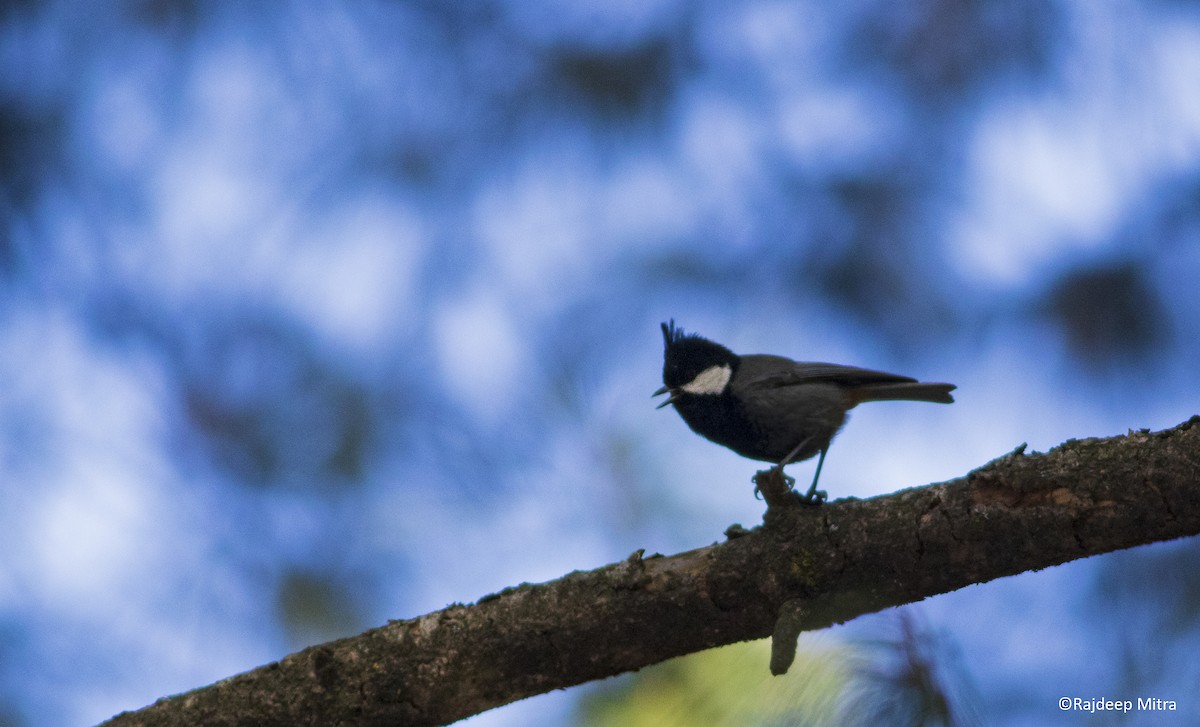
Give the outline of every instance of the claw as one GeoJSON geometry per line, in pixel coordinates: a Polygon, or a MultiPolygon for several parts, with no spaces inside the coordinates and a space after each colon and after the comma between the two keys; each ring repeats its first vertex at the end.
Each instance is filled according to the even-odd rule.
{"type": "Polygon", "coordinates": [[[779,475],[786,484],[788,491],[793,490],[796,481],[795,478],[788,475],[783,471],[783,463],[771,468],[771,470],[779,475]]]}
{"type": "Polygon", "coordinates": [[[802,505],[814,507],[818,507],[825,503],[827,499],[827,493],[823,490],[817,490],[809,493],[808,497],[802,496],[797,493],[797,497],[802,505]]]}

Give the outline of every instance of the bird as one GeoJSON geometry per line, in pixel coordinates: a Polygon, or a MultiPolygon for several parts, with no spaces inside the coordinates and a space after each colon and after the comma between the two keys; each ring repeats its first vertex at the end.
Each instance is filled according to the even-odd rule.
{"type": "Polygon", "coordinates": [[[819,362],[799,362],[782,356],[765,354],[738,355],[725,346],[693,333],[687,333],[672,320],[661,324],[664,341],[663,385],[652,396],[670,395],[655,408],[671,405],[694,432],[749,459],[773,463],[790,490],[795,480],[783,474],[783,466],[819,455],[812,483],[800,502],[820,506],[827,494],[816,489],[829,444],[846,421],[848,411],[861,402],[896,400],[952,404],[954,384],[922,382],[910,377],[852,366],[819,362]]]}

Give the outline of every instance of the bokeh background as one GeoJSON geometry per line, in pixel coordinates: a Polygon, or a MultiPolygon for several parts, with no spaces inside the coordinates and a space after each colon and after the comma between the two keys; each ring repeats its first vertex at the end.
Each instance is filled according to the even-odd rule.
{"type": "MultiPolygon", "coordinates": [[[[498,590],[620,560],[636,549],[667,554],[716,542],[730,523],[757,524],[764,508],[748,480],[758,466],[696,437],[648,396],[661,383],[660,321],[668,318],[737,349],[867,366],[959,384],[956,405],[875,404],[859,409],[830,452],[821,482],[832,495],[865,497],[960,475],[1024,442],[1042,451],[1067,439],[1169,427],[1200,411],[1200,4],[1181,0],[961,0],[529,2],[6,1],[0,4],[0,725],[84,725],[279,658],[299,648],[498,590]]],[[[1200,573],[1194,541],[1132,550],[971,588],[805,637],[792,676],[772,681],[761,643],[710,652],[594,685],[526,700],[473,719],[469,724],[811,724],[886,717],[890,724],[1130,724],[1200,724],[1200,573]],[[1117,717],[1058,712],[1059,696],[1175,699],[1180,712],[1117,717]]]]}

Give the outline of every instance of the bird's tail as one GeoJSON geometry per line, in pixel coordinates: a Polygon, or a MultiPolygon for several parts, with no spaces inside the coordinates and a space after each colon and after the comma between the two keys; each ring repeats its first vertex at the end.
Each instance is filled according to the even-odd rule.
{"type": "Polygon", "coordinates": [[[851,391],[856,403],[875,401],[902,400],[949,404],[955,402],[950,393],[957,387],[955,385],[943,383],[913,382],[902,383],[880,384],[856,387],[851,391]]]}

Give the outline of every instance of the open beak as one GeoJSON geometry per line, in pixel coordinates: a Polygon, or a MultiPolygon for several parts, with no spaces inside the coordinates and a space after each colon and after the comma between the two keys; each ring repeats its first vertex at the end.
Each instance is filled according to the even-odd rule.
{"type": "Polygon", "coordinates": [[[656,409],[660,409],[670,404],[674,401],[676,395],[668,387],[664,386],[654,392],[653,396],[658,396],[664,394],[670,393],[669,398],[656,406],[656,409]]]}

